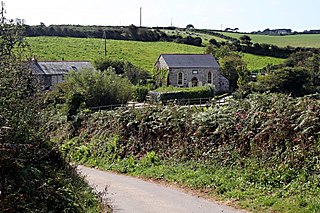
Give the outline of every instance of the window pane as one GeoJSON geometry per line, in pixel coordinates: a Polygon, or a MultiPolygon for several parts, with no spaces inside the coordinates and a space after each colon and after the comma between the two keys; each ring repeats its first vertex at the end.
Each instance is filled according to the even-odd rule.
{"type": "Polygon", "coordinates": [[[212,82],[212,73],[210,71],[208,74],[208,84],[211,84],[212,82]]]}
{"type": "Polygon", "coordinates": [[[183,83],[183,75],[180,71],[180,73],[178,73],[178,85],[182,85],[183,83]]]}

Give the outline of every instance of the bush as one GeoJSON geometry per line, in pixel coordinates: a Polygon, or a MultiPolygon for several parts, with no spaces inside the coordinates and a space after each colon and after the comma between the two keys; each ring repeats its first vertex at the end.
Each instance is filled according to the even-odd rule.
{"type": "Polygon", "coordinates": [[[152,99],[154,101],[159,101],[166,102],[170,100],[193,99],[204,98],[209,98],[214,96],[215,92],[214,87],[210,86],[206,86],[189,88],[182,88],[174,87],[170,86],[172,87],[161,87],[154,91],[150,91],[148,94],[152,99]]]}
{"type": "Polygon", "coordinates": [[[40,123],[41,117],[42,102],[41,97],[37,92],[38,90],[28,65],[28,58],[24,56],[29,54],[24,47],[28,46],[25,42],[19,31],[22,26],[16,25],[0,17],[0,128],[0,212],[101,212],[103,211],[96,196],[92,192],[91,188],[76,174],[75,169],[70,166],[61,156],[57,149],[48,142],[42,131],[40,123]]]}
{"type": "MultiPolygon", "coordinates": [[[[66,77],[66,81],[61,84],[57,84],[57,90],[60,91],[61,95],[65,97],[67,103],[73,103],[77,104],[77,108],[79,108],[79,101],[75,102],[73,101],[75,97],[78,97],[76,100],[83,97],[86,106],[90,107],[103,106],[115,104],[124,104],[131,99],[132,92],[133,90],[132,85],[126,77],[122,77],[117,75],[109,69],[110,70],[102,72],[89,69],[85,69],[77,72],[73,71],[69,72],[66,77]],[[75,96],[75,92],[77,95],[75,96]]],[[[75,110],[73,106],[70,107],[75,110]]]]}
{"type": "MultiPolygon", "coordinates": [[[[98,112],[82,117],[82,127],[70,145],[72,148],[65,149],[67,155],[77,162],[86,162],[96,166],[117,171],[148,175],[152,169],[155,173],[155,177],[192,186],[210,193],[216,193],[225,198],[235,198],[240,200],[245,208],[254,203],[259,207],[253,211],[265,212],[267,208],[273,208],[280,212],[319,212],[320,142],[319,138],[320,126],[320,114],[319,95],[295,99],[287,95],[279,94],[254,94],[245,99],[230,101],[227,105],[201,109],[181,107],[147,108],[130,110],[122,109],[111,111],[98,112]],[[78,147],[85,144],[84,152],[79,152],[78,147]],[[276,199],[278,205],[272,205],[276,199]]],[[[62,144],[66,143],[66,139],[70,134],[64,130],[68,124],[58,124],[57,120],[61,116],[56,116],[50,120],[51,124],[45,124],[57,126],[56,132],[46,128],[51,138],[62,144]]]]}
{"type": "Polygon", "coordinates": [[[308,87],[310,75],[308,70],[304,68],[298,67],[293,68],[287,67],[285,68],[277,69],[269,71],[267,75],[258,75],[257,83],[255,89],[259,91],[267,91],[283,93],[290,94],[294,96],[300,96],[304,95],[308,93],[308,87]]]}
{"type": "Polygon", "coordinates": [[[94,61],[94,65],[97,70],[104,71],[111,67],[113,69],[110,69],[116,73],[116,74],[120,74],[125,76],[129,79],[131,83],[135,85],[140,84],[146,84],[147,80],[150,76],[148,72],[139,68],[135,66],[131,63],[127,61],[123,61],[107,59],[101,59],[94,61]]]}
{"type": "Polygon", "coordinates": [[[144,102],[146,99],[147,93],[148,95],[149,90],[147,86],[135,86],[134,89],[133,95],[133,99],[138,102],[144,102]]]}

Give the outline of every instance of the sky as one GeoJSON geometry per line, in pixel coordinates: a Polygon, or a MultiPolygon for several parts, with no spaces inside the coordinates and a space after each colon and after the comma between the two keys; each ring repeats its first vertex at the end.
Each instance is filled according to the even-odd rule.
{"type": "Polygon", "coordinates": [[[6,17],[12,19],[24,19],[28,25],[37,25],[41,22],[48,26],[51,24],[74,24],[87,25],[124,26],[132,24],[140,26],[140,7],[142,7],[142,26],[153,27],[157,26],[164,27],[172,25],[178,27],[185,27],[190,24],[199,29],[214,29],[219,30],[227,28],[239,28],[241,32],[248,32],[269,29],[289,28],[295,31],[300,31],[314,29],[320,29],[320,1],[316,0],[208,0],[2,0],[5,4],[6,12],[6,17]]]}

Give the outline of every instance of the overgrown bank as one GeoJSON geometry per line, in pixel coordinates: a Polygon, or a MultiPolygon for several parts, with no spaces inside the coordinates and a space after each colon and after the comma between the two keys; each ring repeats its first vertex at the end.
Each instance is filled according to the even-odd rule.
{"type": "MultiPolygon", "coordinates": [[[[21,34],[21,25],[15,25],[4,17],[2,12],[0,19],[0,212],[6,213],[17,212],[27,213],[32,212],[103,212],[104,210],[98,198],[92,191],[84,179],[78,176],[75,171],[61,155],[56,145],[49,142],[40,130],[40,116],[42,105],[41,96],[38,91],[37,83],[30,70],[28,45],[21,34]]],[[[4,9],[2,3],[2,11],[6,11],[4,9]]]]}
{"type": "Polygon", "coordinates": [[[92,113],[84,111],[77,115],[72,122],[67,122],[65,116],[56,112],[49,115],[55,115],[46,125],[47,133],[55,143],[60,144],[60,150],[73,161],[131,174],[140,175],[176,182],[213,194],[223,199],[231,199],[239,205],[252,211],[303,212],[318,212],[320,208],[320,164],[319,160],[320,152],[320,142],[318,134],[320,130],[319,114],[320,103],[315,97],[295,99],[285,95],[264,94],[253,95],[248,99],[233,102],[223,107],[214,107],[207,109],[194,109],[174,107],[108,111],[92,113]]]}

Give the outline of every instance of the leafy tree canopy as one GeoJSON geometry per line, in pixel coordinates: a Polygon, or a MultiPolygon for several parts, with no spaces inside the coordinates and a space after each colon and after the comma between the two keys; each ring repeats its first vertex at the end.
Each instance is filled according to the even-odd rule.
{"type": "Polygon", "coordinates": [[[150,78],[149,73],[146,71],[139,68],[135,66],[131,63],[127,61],[114,60],[110,59],[106,58],[108,59],[99,59],[94,62],[94,65],[97,70],[104,71],[111,67],[113,71],[117,74],[123,75],[127,77],[130,81],[131,83],[135,85],[140,84],[146,84],[147,79],[150,78]]]}

